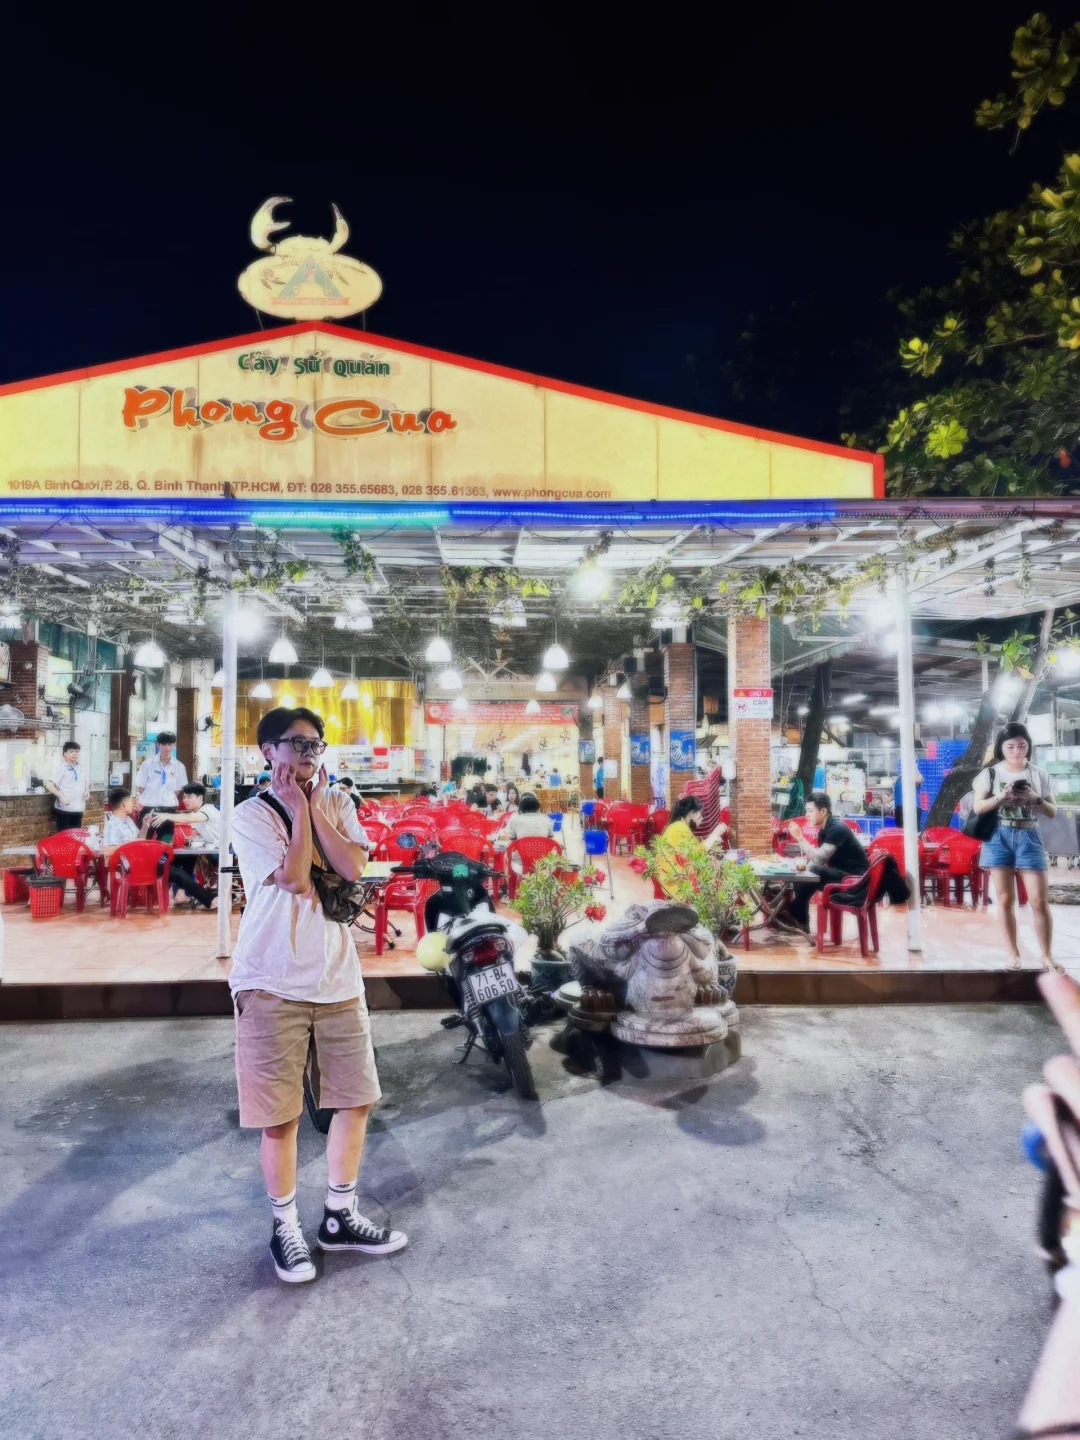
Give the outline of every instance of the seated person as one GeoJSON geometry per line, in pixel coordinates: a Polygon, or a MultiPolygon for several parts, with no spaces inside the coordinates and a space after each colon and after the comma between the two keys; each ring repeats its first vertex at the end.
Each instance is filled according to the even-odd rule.
{"type": "Polygon", "coordinates": [[[129,790],[122,787],[114,787],[108,791],[107,806],[104,821],[103,843],[107,846],[116,846],[146,837],[152,816],[150,810],[144,814],[141,828],[132,816],[137,803],[129,790]]]}
{"type": "Polygon", "coordinates": [[[552,820],[548,815],[541,813],[539,801],[536,795],[530,791],[526,791],[521,797],[518,811],[507,818],[504,824],[497,833],[495,839],[510,841],[530,837],[554,838],[552,820]]]}
{"type": "Polygon", "coordinates": [[[516,813],[520,805],[520,794],[517,786],[513,784],[507,784],[505,792],[505,811],[506,815],[516,813]]]}
{"type": "Polygon", "coordinates": [[[269,771],[263,771],[256,778],[253,793],[258,794],[264,793],[270,789],[272,776],[269,771]]]}
{"type": "Polygon", "coordinates": [[[221,831],[221,820],[219,808],[206,800],[206,789],[201,783],[191,782],[183,787],[178,797],[185,825],[194,824],[197,828],[197,844],[209,847],[219,846],[221,831]]]}
{"type": "MultiPolygon", "coordinates": [[[[131,815],[136,803],[130,792],[121,786],[110,790],[108,797],[108,811],[105,818],[104,841],[105,846],[118,846],[146,838],[154,817],[149,810],[144,813],[141,830],[131,815]]],[[[198,883],[175,857],[170,865],[170,886],[181,890],[207,909],[215,909],[217,905],[217,892],[198,883]]],[[[220,835],[220,817],[214,806],[210,808],[217,817],[218,831],[220,835]]],[[[194,857],[188,857],[188,863],[194,865],[194,857]]],[[[190,787],[203,791],[202,786],[190,787]]],[[[164,817],[171,824],[171,819],[164,817]]]]}
{"type": "Polygon", "coordinates": [[[496,785],[489,783],[484,787],[486,813],[490,816],[494,816],[500,813],[504,808],[504,803],[496,785]]]}
{"type": "MultiPolygon", "coordinates": [[[[788,834],[810,861],[808,869],[820,878],[822,885],[841,882],[851,876],[865,873],[870,863],[865,849],[855,834],[839,819],[832,814],[832,801],[826,791],[815,790],[806,802],[806,818],[810,825],[818,827],[817,845],[807,840],[800,827],[794,820],[788,824],[788,834]]],[[[808,931],[811,888],[807,885],[798,885],[787,907],[787,913],[800,928],[808,931]]]]}
{"type": "Polygon", "coordinates": [[[355,807],[359,809],[360,801],[360,797],[355,789],[353,780],[349,777],[345,776],[340,778],[337,782],[335,788],[344,793],[351,799],[355,807]]]}
{"type": "Polygon", "coordinates": [[[682,846],[693,837],[702,840],[708,850],[722,841],[729,828],[720,821],[708,836],[703,836],[698,832],[703,816],[703,810],[699,798],[690,794],[677,800],[671,811],[669,822],[663,833],[663,840],[677,847],[682,846]]]}

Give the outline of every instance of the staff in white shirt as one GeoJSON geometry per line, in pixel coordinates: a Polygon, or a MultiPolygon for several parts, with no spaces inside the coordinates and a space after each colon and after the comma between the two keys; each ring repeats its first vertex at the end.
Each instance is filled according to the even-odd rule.
{"type": "Polygon", "coordinates": [[[55,763],[51,780],[46,782],[46,789],[56,797],[55,810],[57,831],[81,826],[88,796],[88,783],[84,776],[80,761],[81,747],[77,742],[69,741],[62,748],[62,758],[55,763]]]}
{"type": "Polygon", "coordinates": [[[157,752],[155,756],[144,761],[137,774],[135,783],[141,806],[157,809],[176,810],[178,806],[178,794],[188,782],[186,768],[174,755],[176,734],[162,730],[157,737],[157,752]]]}

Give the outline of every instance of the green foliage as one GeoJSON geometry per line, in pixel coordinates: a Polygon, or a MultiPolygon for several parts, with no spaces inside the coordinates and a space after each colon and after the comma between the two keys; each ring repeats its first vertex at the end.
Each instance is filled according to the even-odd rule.
{"type": "MultiPolygon", "coordinates": [[[[952,283],[901,300],[898,307],[911,329],[899,346],[898,371],[908,397],[873,431],[846,439],[887,453],[889,492],[906,497],[934,493],[963,493],[986,496],[1049,495],[1076,488],[1073,456],[1080,444],[1080,154],[1064,154],[1054,184],[1034,183],[1024,201],[962,228],[950,241],[958,266],[952,283]]],[[[1046,18],[1038,13],[1016,31],[1012,50],[1014,90],[978,107],[976,123],[987,130],[1015,129],[1017,139],[1043,109],[1063,104],[1080,67],[1080,23],[1055,36],[1046,18]]]]}
{"type": "Polygon", "coordinates": [[[709,851],[696,837],[678,846],[657,835],[647,849],[637,848],[637,857],[644,862],[643,874],[658,882],[671,899],[691,906],[697,913],[700,923],[720,941],[732,938],[744,924],[749,924],[757,912],[757,882],[752,865],[723,859],[722,853],[709,851]]]}
{"type": "Polygon", "coordinates": [[[519,913],[523,927],[530,933],[536,935],[541,949],[550,950],[556,948],[563,930],[582,916],[588,906],[592,909],[592,885],[602,879],[600,872],[591,870],[578,874],[567,869],[565,860],[561,855],[552,854],[540,858],[531,870],[521,878],[512,907],[519,913]]]}

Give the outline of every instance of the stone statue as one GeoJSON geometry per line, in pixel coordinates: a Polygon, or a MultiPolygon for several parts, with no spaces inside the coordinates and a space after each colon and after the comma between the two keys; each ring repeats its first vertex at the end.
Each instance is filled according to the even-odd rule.
{"type": "Polygon", "coordinates": [[[616,1037],[629,1043],[654,1047],[706,1046],[726,1037],[729,1026],[738,1024],[738,1012],[732,997],[736,976],[736,962],[724,946],[699,922],[692,906],[666,901],[633,905],[597,938],[571,944],[569,957],[573,974],[583,989],[579,1009],[583,1014],[614,1012],[610,1027],[616,1037]]]}

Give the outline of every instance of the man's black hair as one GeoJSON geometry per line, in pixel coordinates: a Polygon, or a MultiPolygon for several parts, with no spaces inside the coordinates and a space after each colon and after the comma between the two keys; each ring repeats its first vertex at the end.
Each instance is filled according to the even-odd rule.
{"type": "Polygon", "coordinates": [[[521,814],[525,814],[536,813],[540,811],[540,803],[536,795],[530,791],[525,791],[520,797],[518,809],[521,814]]]}
{"type": "Polygon", "coordinates": [[[827,792],[822,790],[814,790],[808,798],[817,807],[832,813],[832,802],[831,798],[827,792]]]}
{"type": "Polygon", "coordinates": [[[1025,741],[1028,747],[1027,762],[1033,761],[1033,747],[1030,734],[1026,726],[1019,722],[1010,722],[1002,728],[996,739],[994,749],[994,761],[998,763],[1004,761],[1003,746],[1006,741],[1019,738],[1025,741]]]}
{"type": "Polygon", "coordinates": [[[65,754],[73,750],[77,751],[81,751],[81,745],[77,742],[73,740],[67,740],[62,747],[62,753],[65,754]]]}
{"type": "Polygon", "coordinates": [[[192,795],[196,796],[201,799],[205,799],[206,789],[204,785],[198,782],[191,782],[181,788],[181,794],[192,795]]]}
{"type": "Polygon", "coordinates": [[[340,778],[337,782],[340,786],[343,786],[347,789],[351,790],[355,786],[353,781],[348,775],[340,778]]]}
{"type": "Polygon", "coordinates": [[[130,797],[130,791],[123,787],[113,787],[108,791],[107,805],[110,810],[114,810],[126,799],[130,797]]]}
{"type": "Polygon", "coordinates": [[[169,731],[161,731],[157,733],[156,744],[170,744],[175,745],[177,740],[176,733],[169,731]]]}
{"type": "Polygon", "coordinates": [[[275,744],[296,721],[307,721],[315,728],[320,739],[324,738],[324,724],[322,717],[306,707],[289,708],[285,707],[275,707],[269,711],[260,719],[257,729],[257,743],[260,748],[266,743],[275,744]]]}

